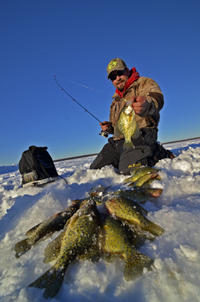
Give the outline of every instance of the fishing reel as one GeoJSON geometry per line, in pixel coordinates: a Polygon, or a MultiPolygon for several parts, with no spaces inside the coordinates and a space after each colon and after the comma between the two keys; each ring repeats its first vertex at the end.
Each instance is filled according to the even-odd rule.
{"type": "Polygon", "coordinates": [[[108,137],[109,132],[107,130],[103,130],[98,134],[106,138],[108,137]]]}
{"type": "Polygon", "coordinates": [[[111,123],[107,122],[103,122],[105,123],[99,123],[102,125],[106,125],[107,123],[108,127],[106,130],[100,130],[102,131],[98,134],[100,135],[106,138],[107,138],[110,133],[111,135],[112,126],[111,128],[111,123]]]}

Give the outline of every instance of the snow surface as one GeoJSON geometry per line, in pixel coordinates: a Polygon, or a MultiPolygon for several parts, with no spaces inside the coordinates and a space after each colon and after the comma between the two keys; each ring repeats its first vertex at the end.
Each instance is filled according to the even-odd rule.
{"type": "MultiPolygon", "coordinates": [[[[149,212],[147,217],[165,229],[165,233],[152,242],[148,241],[140,248],[141,252],[154,259],[154,269],[148,273],[145,269],[141,276],[133,281],[126,282],[123,277],[123,263],[116,264],[106,263],[102,260],[96,263],[88,261],[82,262],[74,261],[68,268],[66,272],[64,282],[57,296],[50,300],[53,302],[58,301],[78,302],[93,301],[134,301],[141,302],[148,301],[152,302],[163,301],[200,301],[200,187],[200,140],[195,140],[167,145],[166,148],[173,150],[177,157],[173,160],[169,159],[162,160],[155,166],[161,169],[160,173],[162,180],[153,183],[153,187],[163,188],[163,194],[153,203],[147,202],[144,206],[149,212]]],[[[53,264],[43,264],[43,251],[46,246],[58,233],[35,246],[20,258],[16,259],[12,249],[15,243],[25,238],[24,234],[30,228],[54,214],[64,209],[75,199],[86,197],[89,190],[96,185],[112,186],[113,190],[126,187],[122,182],[125,177],[116,173],[113,167],[105,167],[100,170],[89,170],[89,165],[95,157],[87,157],[79,159],[56,162],[56,167],[59,174],[68,180],[68,187],[63,179],[43,187],[31,187],[21,188],[21,177],[18,170],[18,165],[0,167],[0,249],[1,253],[0,262],[0,301],[7,302],[47,301],[42,297],[43,290],[27,287],[53,264]]]]}

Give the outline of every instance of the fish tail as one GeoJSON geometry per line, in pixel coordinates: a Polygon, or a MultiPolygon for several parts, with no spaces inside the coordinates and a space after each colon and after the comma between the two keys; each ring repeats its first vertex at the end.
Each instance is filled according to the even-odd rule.
{"type": "Polygon", "coordinates": [[[146,227],[145,230],[150,232],[151,233],[155,236],[157,236],[162,235],[165,231],[165,230],[156,224],[150,221],[149,221],[147,229],[146,227]]]}
{"type": "Polygon", "coordinates": [[[147,216],[148,212],[146,209],[139,204],[138,203],[139,207],[139,208],[142,214],[143,215],[147,216]]]}
{"type": "Polygon", "coordinates": [[[29,238],[27,238],[15,244],[14,251],[16,252],[15,257],[18,258],[22,255],[26,253],[30,248],[31,250],[31,246],[35,243],[30,243],[30,242],[29,238]]]}
{"type": "Polygon", "coordinates": [[[135,147],[132,142],[133,141],[127,141],[129,142],[125,141],[123,146],[123,150],[125,150],[134,149],[135,147]]]}
{"type": "Polygon", "coordinates": [[[125,262],[124,273],[124,277],[126,281],[130,281],[137,277],[143,273],[143,269],[146,268],[149,270],[151,269],[151,265],[153,264],[154,260],[151,258],[139,252],[136,252],[136,254],[130,258],[128,258],[125,262]]]}
{"type": "Polygon", "coordinates": [[[39,278],[29,285],[29,287],[34,287],[42,289],[44,288],[45,290],[43,294],[44,298],[52,298],[57,295],[62,285],[65,273],[66,267],[59,267],[55,265],[54,265],[41,276],[39,278]]]}

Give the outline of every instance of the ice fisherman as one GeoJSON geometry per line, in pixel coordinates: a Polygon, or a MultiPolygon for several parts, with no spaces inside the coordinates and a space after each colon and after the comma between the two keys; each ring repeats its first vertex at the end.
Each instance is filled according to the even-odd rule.
{"type": "Polygon", "coordinates": [[[115,93],[112,98],[113,100],[110,107],[110,112],[109,121],[105,121],[100,123],[102,131],[106,131],[109,134],[113,134],[93,162],[90,167],[90,169],[99,169],[107,165],[112,165],[119,170],[119,173],[126,175],[130,174],[131,165],[135,163],[140,163],[146,166],[153,166],[161,159],[170,157],[173,158],[173,154],[169,150],[165,150],[164,147],[157,143],[157,134],[160,117],[159,113],[164,104],[163,94],[158,84],[151,78],[140,76],[135,67],[129,70],[125,62],[119,58],[111,60],[107,67],[108,79],[110,79],[114,87],[116,88],[115,93]],[[118,135],[116,129],[116,124],[119,118],[121,112],[125,104],[129,100],[133,101],[132,105],[135,112],[135,117],[139,128],[140,134],[138,138],[131,140],[136,148],[129,150],[123,150],[124,139],[123,135],[118,135]]]}

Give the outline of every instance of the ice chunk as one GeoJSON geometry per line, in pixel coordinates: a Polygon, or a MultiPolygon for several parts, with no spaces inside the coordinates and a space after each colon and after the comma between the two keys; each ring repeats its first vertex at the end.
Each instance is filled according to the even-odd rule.
{"type": "Polygon", "coordinates": [[[195,260],[196,259],[198,255],[198,251],[194,248],[188,245],[180,245],[180,248],[184,255],[188,258],[192,260],[195,260]]]}

